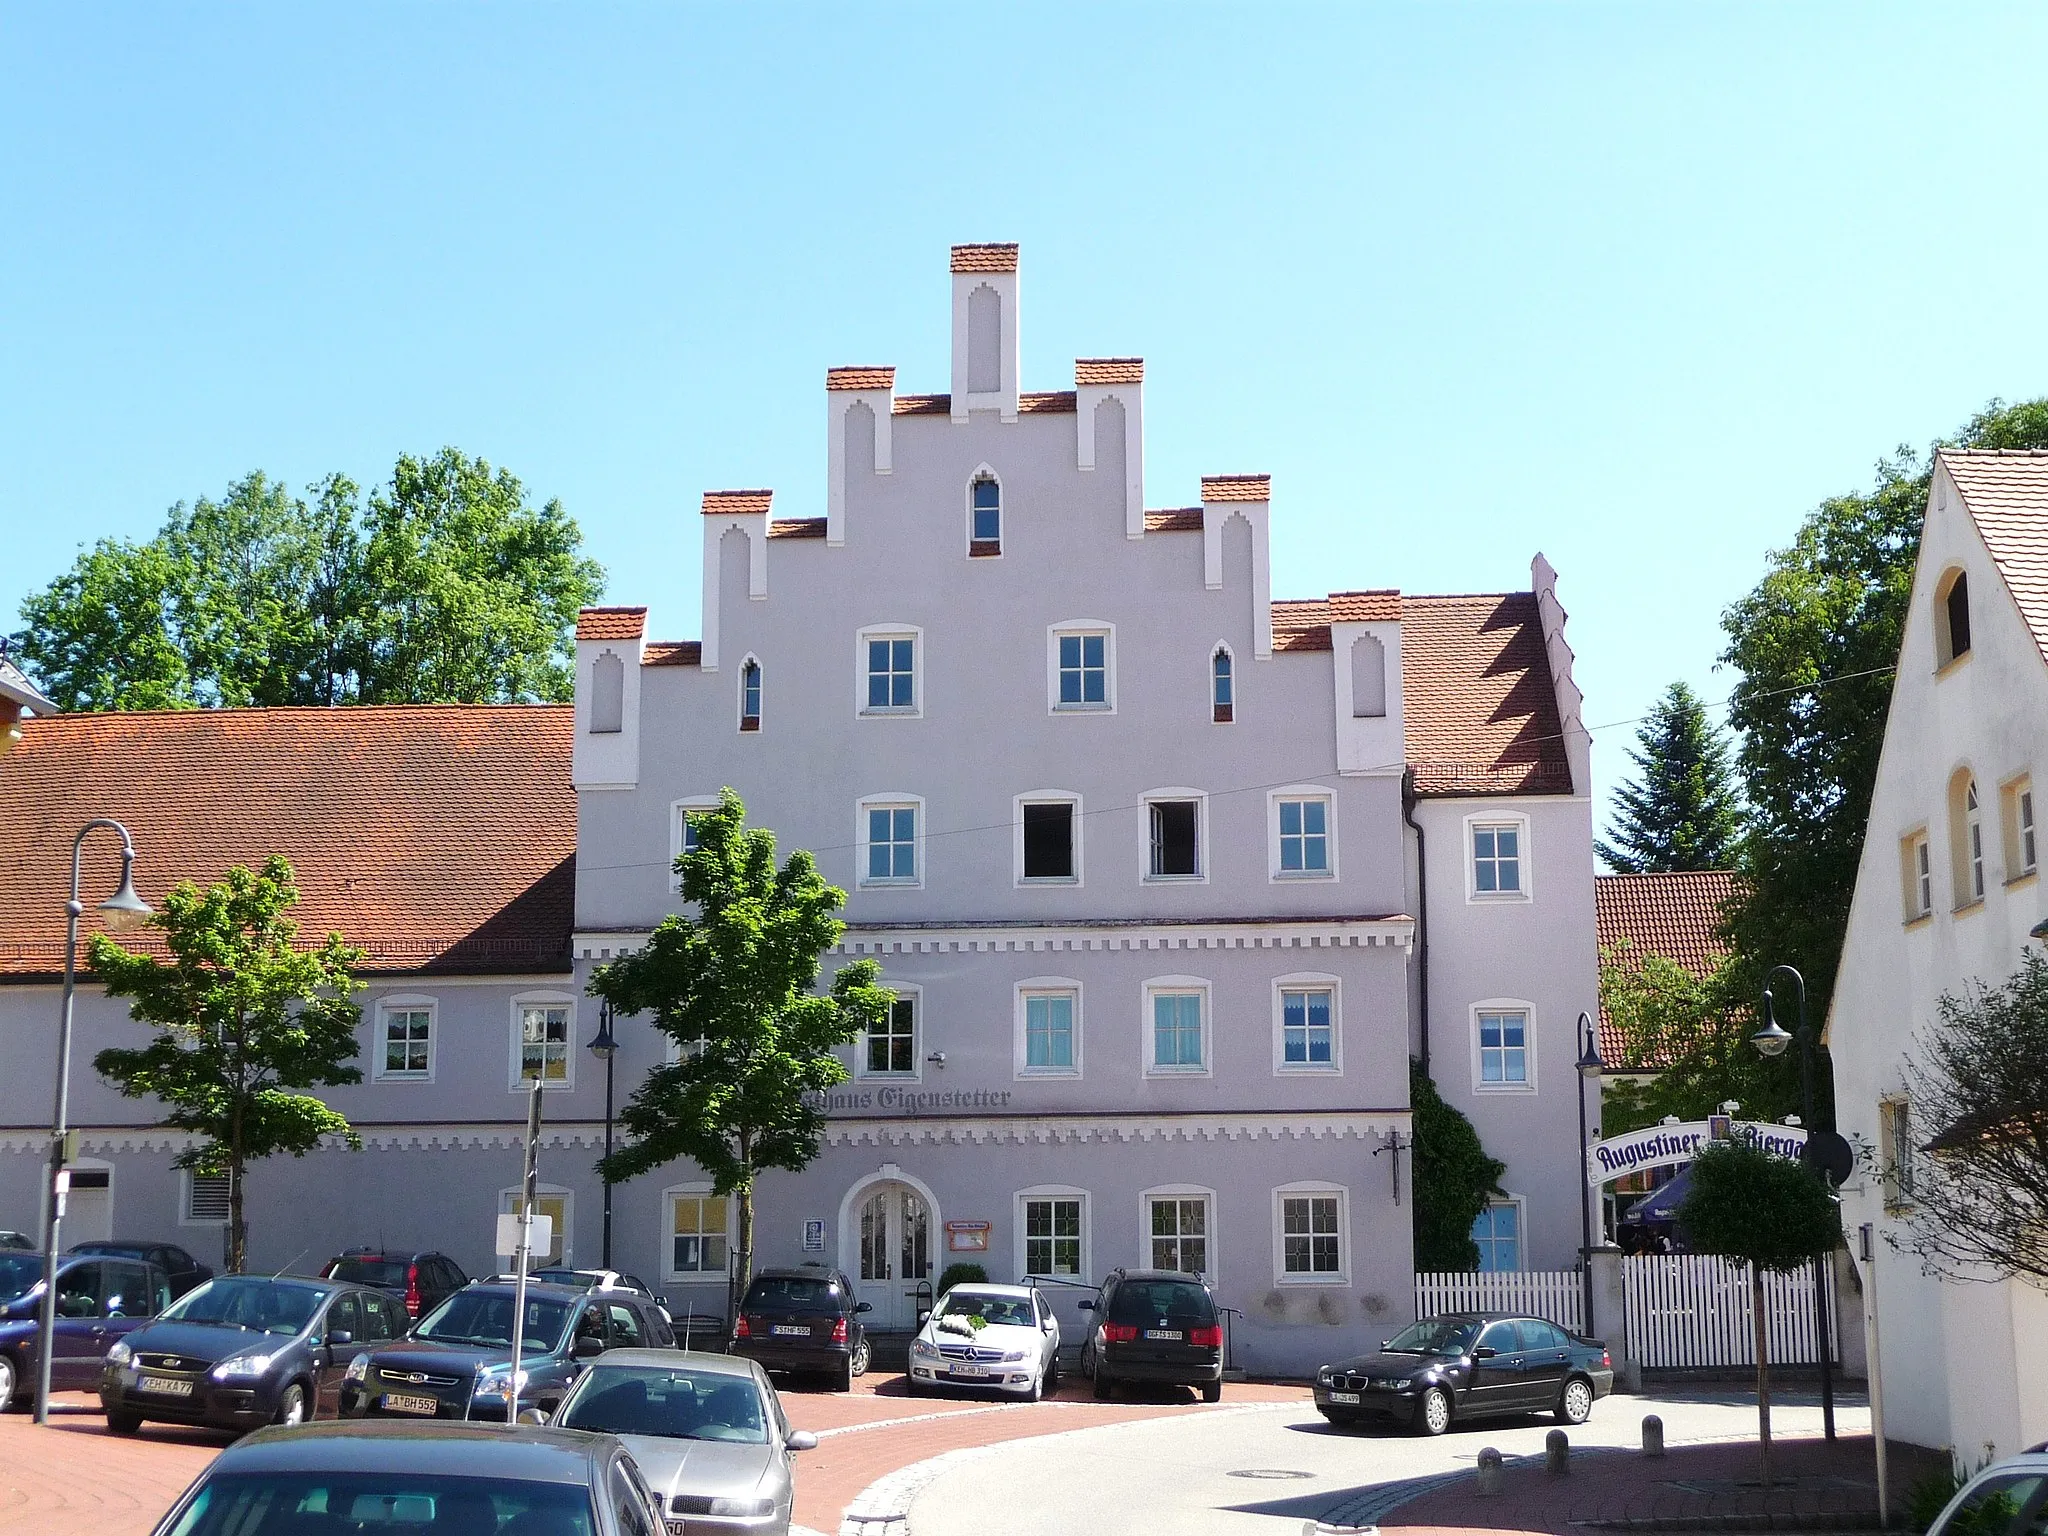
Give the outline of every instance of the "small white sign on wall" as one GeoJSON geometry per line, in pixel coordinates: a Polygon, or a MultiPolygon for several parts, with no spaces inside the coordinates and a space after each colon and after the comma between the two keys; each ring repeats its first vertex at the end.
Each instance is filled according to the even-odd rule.
{"type": "MultiPolygon", "coordinates": [[[[514,1213],[502,1213],[497,1218],[496,1255],[509,1260],[515,1257],[520,1243],[521,1217],[514,1213]]],[[[552,1248],[553,1224],[551,1215],[538,1211],[532,1218],[528,1242],[532,1254],[545,1256],[552,1248]]]]}
{"type": "Polygon", "coordinates": [[[825,1224],[823,1220],[811,1219],[805,1221],[803,1227],[803,1249],[807,1252],[822,1252],[824,1248],[825,1224]]]}

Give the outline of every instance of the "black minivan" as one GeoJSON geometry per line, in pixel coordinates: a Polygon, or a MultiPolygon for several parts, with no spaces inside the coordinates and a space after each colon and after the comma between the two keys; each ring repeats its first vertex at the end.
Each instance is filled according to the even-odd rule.
{"type": "Polygon", "coordinates": [[[1208,1287],[1198,1276],[1172,1271],[1117,1269],[1103,1282],[1098,1299],[1081,1301],[1080,1308],[1096,1313],[1093,1326],[1082,1348],[1082,1372],[1092,1380],[1094,1397],[1105,1400],[1119,1382],[1196,1386],[1207,1403],[1221,1400],[1224,1342],[1220,1317],[1208,1287]]]}
{"type": "Polygon", "coordinates": [[[854,1379],[867,1373],[871,1351],[861,1316],[871,1310],[870,1304],[858,1300],[851,1282],[844,1274],[818,1265],[794,1268],[768,1268],[757,1273],[745,1293],[734,1329],[733,1354],[754,1360],[772,1373],[825,1373],[840,1390],[850,1390],[854,1379]]]}

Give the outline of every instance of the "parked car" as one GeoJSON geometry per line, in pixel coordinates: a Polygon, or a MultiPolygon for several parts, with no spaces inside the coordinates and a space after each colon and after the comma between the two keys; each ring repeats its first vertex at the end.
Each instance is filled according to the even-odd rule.
{"type": "Polygon", "coordinates": [[[316,1424],[293,1430],[262,1430],[215,1457],[155,1528],[153,1536],[298,1536],[310,1532],[429,1532],[436,1536],[635,1536],[664,1530],[639,1468],[615,1437],[543,1428],[519,1430],[381,1421],[316,1424]]]}
{"type": "Polygon", "coordinates": [[[110,1431],[132,1434],[147,1420],[241,1430],[272,1423],[292,1425],[336,1413],[343,1370],[356,1350],[403,1334],[405,1318],[394,1299],[380,1291],[314,1277],[231,1275],[208,1279],[106,1351],[98,1391],[110,1431]]]}
{"type": "Polygon", "coordinates": [[[1927,1536],[2029,1536],[2042,1530],[2044,1517],[2048,1517],[2048,1453],[2048,1446],[2034,1446],[2028,1452],[1989,1464],[1969,1479],[1930,1525],[1927,1536]]]}
{"type": "MultiPolygon", "coordinates": [[[[654,1293],[646,1283],[633,1275],[606,1269],[580,1269],[557,1265],[550,1265],[529,1270],[528,1279],[586,1290],[622,1289],[636,1292],[653,1300],[668,1318],[667,1297],[654,1293]]],[[[492,1276],[493,1283],[514,1283],[517,1275],[505,1273],[492,1276]]]]}
{"type": "MultiPolygon", "coordinates": [[[[109,1346],[157,1315],[172,1300],[167,1278],[157,1266],[126,1259],[68,1256],[59,1261],[51,1382],[53,1390],[91,1389],[99,1379],[102,1358],[109,1346]]],[[[0,1412],[19,1398],[24,1404],[32,1402],[40,1355],[39,1322],[43,1296],[44,1261],[40,1255],[0,1250],[0,1412]]]]}
{"type": "Polygon", "coordinates": [[[11,1250],[35,1251],[38,1246],[29,1234],[11,1229],[0,1229],[0,1251],[11,1250]]]}
{"type": "Polygon", "coordinates": [[[382,1289],[402,1298],[408,1318],[416,1319],[435,1309],[444,1299],[469,1283],[466,1273],[451,1259],[444,1254],[364,1247],[348,1250],[330,1261],[321,1269],[322,1276],[382,1289]]]}
{"type": "Polygon", "coordinates": [[[167,1275],[173,1299],[179,1297],[214,1274],[212,1268],[200,1262],[180,1246],[167,1243],[96,1241],[76,1244],[68,1251],[73,1254],[130,1259],[155,1265],[167,1275]]]}
{"type": "Polygon", "coordinates": [[[1597,1399],[1611,1393],[1614,1375],[1610,1355],[1602,1343],[1572,1335],[1550,1321],[1517,1315],[1488,1312],[1452,1314],[1416,1322],[1383,1344],[1379,1352],[1326,1365],[1319,1369],[1313,1390],[1318,1411],[1335,1426],[1351,1426],[1375,1419],[1407,1423],[1420,1434],[1441,1435],[1457,1420],[1550,1410],[1564,1424],[1584,1423],[1597,1399]]]}
{"type": "Polygon", "coordinates": [[[956,1286],[939,1297],[933,1310],[920,1319],[920,1330],[910,1344],[906,1382],[912,1395],[942,1384],[996,1388],[1035,1401],[1056,1390],[1059,1380],[1059,1327],[1046,1300],[1036,1287],[976,1283],[956,1286]]]}
{"type": "Polygon", "coordinates": [[[1119,1382],[1196,1386],[1207,1403],[1221,1400],[1224,1332],[1210,1289],[1197,1275],[1171,1271],[1118,1269],[1104,1281],[1097,1298],[1081,1300],[1081,1308],[1095,1313],[1091,1331],[1082,1348],[1082,1371],[1091,1379],[1095,1398],[1108,1398],[1119,1382]]]}
{"type": "Polygon", "coordinates": [[[871,1310],[870,1304],[858,1300],[853,1285],[844,1274],[819,1265],[759,1270],[745,1293],[735,1325],[732,1354],[755,1360],[772,1373],[813,1373],[829,1375],[841,1390],[850,1390],[854,1380],[866,1373],[872,1353],[861,1317],[871,1310]]]}
{"type": "MultiPolygon", "coordinates": [[[[347,1365],[341,1396],[341,1413],[351,1417],[401,1417],[505,1421],[513,1393],[512,1337],[515,1286],[479,1281],[454,1294],[414,1327],[409,1338],[357,1354],[347,1365]]],[[[672,1335],[651,1300],[629,1291],[593,1293],[545,1283],[529,1283],[525,1303],[518,1391],[519,1403],[551,1413],[588,1361],[615,1347],[668,1347],[672,1335]]]]}
{"type": "Polygon", "coordinates": [[[723,1355],[621,1349],[607,1354],[577,1381],[550,1422],[560,1427],[617,1435],[636,1461],[665,1511],[669,1530],[692,1536],[787,1536],[794,1502],[790,1453],[816,1448],[815,1435],[790,1429],[776,1394],[760,1364],[723,1355]]]}

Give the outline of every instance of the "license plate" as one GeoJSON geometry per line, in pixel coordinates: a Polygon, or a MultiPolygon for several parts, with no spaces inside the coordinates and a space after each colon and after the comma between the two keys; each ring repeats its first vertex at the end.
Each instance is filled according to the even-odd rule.
{"type": "Polygon", "coordinates": [[[414,1415],[432,1416],[438,1414],[439,1404],[434,1397],[403,1394],[385,1394],[382,1399],[382,1406],[386,1411],[414,1415]]]}
{"type": "Polygon", "coordinates": [[[138,1382],[138,1390],[162,1395],[184,1397],[190,1396],[195,1384],[191,1381],[152,1375],[142,1375],[138,1382]]]}
{"type": "Polygon", "coordinates": [[[772,1325],[770,1332],[776,1336],[801,1337],[809,1337],[811,1330],[807,1325],[772,1325]]]}
{"type": "Polygon", "coordinates": [[[1328,1393],[1328,1400],[1334,1404],[1347,1405],[1359,1405],[1361,1401],[1361,1394],[1351,1392],[1333,1392],[1328,1393]]]}
{"type": "Polygon", "coordinates": [[[960,1362],[950,1365],[950,1373],[956,1377],[973,1378],[984,1378],[988,1373],[986,1367],[980,1364],[960,1362]]]}
{"type": "Polygon", "coordinates": [[[688,1523],[683,1520],[671,1519],[665,1522],[668,1536],[688,1536],[688,1523]]]}
{"type": "Polygon", "coordinates": [[[1178,1341],[1184,1339],[1184,1332],[1180,1330],[1149,1329],[1144,1331],[1144,1336],[1147,1340],[1178,1341]]]}

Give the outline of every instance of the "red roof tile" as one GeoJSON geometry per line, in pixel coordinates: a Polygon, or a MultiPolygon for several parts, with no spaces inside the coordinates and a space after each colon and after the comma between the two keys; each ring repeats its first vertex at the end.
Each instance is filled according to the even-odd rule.
{"type": "Polygon", "coordinates": [[[578,641],[588,640],[599,641],[635,639],[644,635],[646,607],[595,607],[582,609],[577,616],[575,636],[578,641]]]}
{"type": "Polygon", "coordinates": [[[1270,500],[1270,475],[1238,475],[1204,476],[1201,481],[1201,496],[1204,503],[1227,502],[1266,502],[1270,500]]]}
{"type": "Polygon", "coordinates": [[[716,516],[767,513],[770,509],[773,492],[767,489],[707,491],[703,494],[702,511],[705,516],[716,516]]]}
{"type": "Polygon", "coordinates": [[[1329,603],[1322,599],[1307,600],[1273,600],[1270,605],[1274,651],[1279,652],[1330,651],[1332,647],[1329,603]]]}
{"type": "Polygon", "coordinates": [[[1535,594],[1523,592],[1497,595],[1406,596],[1401,599],[1404,720],[1407,756],[1420,794],[1437,796],[1485,794],[1567,794],[1573,788],[1535,594]]]}
{"type": "Polygon", "coordinates": [[[1144,368],[1143,358],[1096,358],[1092,359],[1077,359],[1075,365],[1075,385],[1080,386],[1094,386],[1142,383],[1144,368]]]}
{"type": "MultiPolygon", "coordinates": [[[[256,865],[275,852],[293,861],[302,899],[292,915],[308,945],[335,931],[366,951],[362,971],[559,972],[570,968],[576,804],[570,781],[571,707],[446,705],[78,714],[29,720],[19,746],[0,761],[0,826],[7,829],[4,874],[0,879],[0,976],[26,980],[61,974],[70,848],[77,829],[97,815],[124,821],[136,841],[136,888],[155,907],[178,881],[217,882],[232,864],[256,865]]],[[[93,907],[119,884],[119,839],[99,832],[86,841],[83,885],[88,929],[97,927],[93,907]]],[[[121,936],[129,948],[164,952],[154,929],[121,936]]]]}
{"type": "Polygon", "coordinates": [[[1144,514],[1146,532],[1200,532],[1203,528],[1203,509],[1199,506],[1187,508],[1147,510],[1144,514]]]}
{"type": "Polygon", "coordinates": [[[827,390],[865,390],[893,388],[895,369],[892,365],[871,367],[840,367],[828,369],[827,390]]]}
{"type": "Polygon", "coordinates": [[[1392,588],[1334,593],[1328,599],[1330,623],[1398,622],[1401,618],[1401,594],[1392,588]]]}
{"type": "Polygon", "coordinates": [[[2042,655],[2048,659],[2048,450],[1966,450],[1942,449],[1938,458],[1948,469],[2042,655]]]}
{"type": "MultiPolygon", "coordinates": [[[[1596,939],[1603,954],[1619,965],[1654,954],[1674,962],[1696,977],[1710,976],[1729,951],[1720,929],[1726,907],[1736,891],[1736,876],[1728,870],[1642,874],[1606,874],[1595,876],[1596,939]]],[[[1599,1039],[1601,1054],[1611,1068],[1624,1061],[1627,1050],[1626,1041],[1602,1008],[1599,1039]]]]}
{"type": "Polygon", "coordinates": [[[643,649],[642,664],[646,666],[701,666],[701,641],[649,641],[643,649]]]}
{"type": "MultiPolygon", "coordinates": [[[[1019,414],[1060,413],[1072,414],[1078,409],[1074,391],[1025,392],[1019,396],[1019,414]]],[[[949,415],[951,410],[950,393],[916,395],[899,395],[893,400],[892,413],[900,415],[949,415]]]]}
{"type": "Polygon", "coordinates": [[[951,248],[951,271],[956,274],[971,273],[1015,273],[1018,269],[1019,246],[1014,243],[1002,244],[977,244],[957,245],[951,248]]]}
{"type": "Polygon", "coordinates": [[[793,519],[777,519],[770,523],[768,537],[772,539],[821,539],[827,536],[827,519],[820,517],[793,519]]]}

